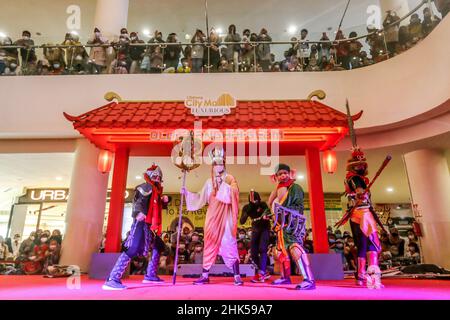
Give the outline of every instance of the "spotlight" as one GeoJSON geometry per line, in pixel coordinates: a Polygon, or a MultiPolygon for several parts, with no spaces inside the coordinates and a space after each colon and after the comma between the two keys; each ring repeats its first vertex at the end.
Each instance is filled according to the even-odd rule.
{"type": "Polygon", "coordinates": [[[149,31],[151,30],[145,29],[142,31],[145,36],[150,37],[151,37],[151,32],[149,31]]]}
{"type": "Polygon", "coordinates": [[[288,33],[292,35],[296,33],[298,29],[297,26],[293,25],[289,26],[287,30],[288,32],[288,33]]]}

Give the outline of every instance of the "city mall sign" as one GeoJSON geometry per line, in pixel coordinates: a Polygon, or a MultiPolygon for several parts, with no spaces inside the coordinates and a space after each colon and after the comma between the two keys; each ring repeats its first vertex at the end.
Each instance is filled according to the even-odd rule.
{"type": "Polygon", "coordinates": [[[191,114],[201,117],[204,116],[221,116],[226,115],[231,113],[231,109],[236,107],[236,99],[229,94],[224,92],[220,97],[216,99],[212,98],[207,98],[203,96],[188,96],[184,102],[185,106],[191,110],[191,114]]]}

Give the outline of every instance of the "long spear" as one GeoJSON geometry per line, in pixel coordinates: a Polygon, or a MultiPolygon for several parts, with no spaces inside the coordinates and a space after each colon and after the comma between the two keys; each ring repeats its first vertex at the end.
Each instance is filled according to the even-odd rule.
{"type": "MultiPolygon", "coordinates": [[[[196,150],[202,152],[202,144],[200,140],[199,147],[196,147],[193,130],[192,132],[191,130],[189,136],[184,137],[181,143],[180,149],[178,153],[178,157],[181,158],[181,162],[179,163],[175,159],[175,165],[182,170],[183,174],[182,183],[182,189],[185,189],[186,179],[187,173],[201,165],[195,161],[196,150]]],[[[174,286],[176,283],[176,278],[178,266],[179,248],[180,238],[182,226],[182,217],[184,201],[184,195],[182,192],[180,203],[178,223],[178,228],[176,250],[174,265],[173,277],[172,281],[174,286]]]]}
{"type": "MultiPolygon", "coordinates": [[[[182,226],[182,215],[184,200],[184,195],[182,192],[181,196],[179,212],[178,227],[177,241],[176,248],[176,252],[174,265],[173,276],[173,285],[175,285],[176,281],[176,277],[178,265],[179,247],[180,237],[182,226]]],[[[186,176],[187,170],[182,169],[183,174],[182,187],[185,188],[186,176]]]]}

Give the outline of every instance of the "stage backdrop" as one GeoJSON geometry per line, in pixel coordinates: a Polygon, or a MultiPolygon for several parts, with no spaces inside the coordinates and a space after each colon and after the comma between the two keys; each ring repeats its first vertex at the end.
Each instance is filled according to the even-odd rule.
{"type": "MultiPolygon", "coordinates": [[[[172,197],[172,201],[169,205],[168,208],[163,210],[162,217],[162,231],[174,231],[176,223],[177,223],[180,203],[180,193],[176,194],[167,194],[172,197]]],[[[325,205],[327,220],[327,225],[333,225],[342,215],[341,193],[325,193],[325,205]]],[[[203,228],[206,216],[207,206],[206,206],[200,210],[192,212],[186,210],[184,205],[183,212],[183,225],[185,226],[190,225],[193,229],[198,228],[203,228]]],[[[309,205],[309,197],[306,192],[304,201],[305,209],[305,214],[307,218],[307,227],[311,228],[309,205]]],[[[244,193],[240,193],[240,211],[239,215],[241,215],[243,206],[248,203],[248,194],[244,193]]],[[[244,226],[239,224],[237,226],[246,228],[251,226],[251,221],[249,218],[244,226]]],[[[269,193],[261,193],[262,200],[267,200],[269,196],[269,193]]]]}

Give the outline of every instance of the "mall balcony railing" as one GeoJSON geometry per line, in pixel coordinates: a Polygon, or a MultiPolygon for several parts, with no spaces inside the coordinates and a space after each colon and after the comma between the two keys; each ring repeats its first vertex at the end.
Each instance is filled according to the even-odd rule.
{"type": "MultiPolygon", "coordinates": [[[[417,12],[424,6],[430,7],[430,1],[424,0],[405,16],[379,30],[373,29],[361,36],[341,39],[339,30],[335,40],[311,41],[307,40],[287,41],[256,41],[226,42],[222,41],[212,42],[205,38],[200,43],[174,43],[125,43],[115,42],[104,44],[36,45],[30,46],[0,45],[0,75],[57,75],[82,74],[162,73],[265,72],[290,71],[335,71],[359,68],[386,60],[412,46],[424,37],[420,36],[411,39],[406,43],[387,41],[386,36],[393,32],[398,34],[393,37],[400,38],[400,24],[417,12]],[[178,47],[180,57],[172,62],[164,58],[166,51],[172,46],[178,47]],[[227,50],[229,46],[236,46],[231,57],[224,58],[223,50],[227,50]],[[201,62],[193,61],[192,55],[197,56],[196,50],[203,50],[201,62]],[[273,51],[282,53],[284,59],[275,62],[273,51]],[[138,50],[142,48],[138,58],[133,59],[130,49],[138,50]],[[36,56],[36,49],[42,49],[42,59],[38,60],[36,56]],[[102,48],[97,52],[102,58],[95,60],[94,48],[102,48]],[[186,48],[191,48],[191,58],[186,53],[186,48]],[[365,38],[365,47],[360,43],[365,38]],[[370,58],[368,52],[362,49],[370,49],[370,58]],[[186,57],[181,59],[181,53],[186,57]],[[239,52],[235,56],[234,51],[239,52]],[[91,52],[86,51],[90,48],[91,52]]],[[[433,23],[439,23],[432,14],[433,23]]]]}

